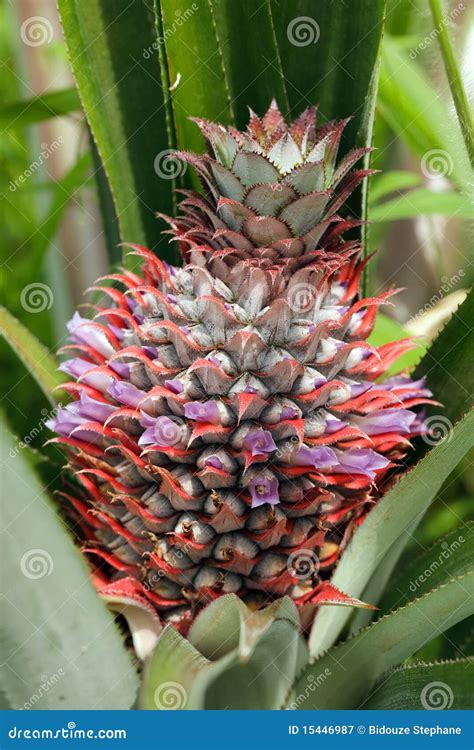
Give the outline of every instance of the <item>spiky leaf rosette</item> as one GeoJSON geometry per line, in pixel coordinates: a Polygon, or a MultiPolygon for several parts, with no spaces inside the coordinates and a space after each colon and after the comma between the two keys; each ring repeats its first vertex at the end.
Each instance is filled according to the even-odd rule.
{"type": "Polygon", "coordinates": [[[358,284],[363,266],[357,242],[343,240],[343,231],[357,223],[341,216],[346,198],[368,172],[350,170],[366,149],[351,152],[337,164],[336,157],[344,122],[317,128],[315,109],[309,109],[288,127],[274,103],[261,121],[253,112],[246,134],[198,120],[209,149],[207,156],[178,155],[193,165],[203,181],[204,195],[187,191],[178,218],[169,220],[171,236],[180,244],[185,267],[172,268],[141,247],[133,247],[143,261],[141,277],[125,270],[94,287],[109,302],[95,307],[93,320],[75,315],[69,326],[73,356],[61,366],[75,379],[67,387],[76,400],[59,411],[52,426],[71,451],[70,466],[77,482],[66,493],[94,568],[98,587],[106,597],[141,603],[185,630],[198,608],[219,595],[233,591],[256,606],[287,593],[299,604],[345,599],[325,582],[354,528],[378,497],[388,472],[408,450],[410,438],[423,430],[422,419],[411,408],[431,399],[423,383],[402,375],[379,381],[388,365],[411,344],[407,341],[374,348],[367,343],[379,305],[390,295],[361,300],[358,284]]]}

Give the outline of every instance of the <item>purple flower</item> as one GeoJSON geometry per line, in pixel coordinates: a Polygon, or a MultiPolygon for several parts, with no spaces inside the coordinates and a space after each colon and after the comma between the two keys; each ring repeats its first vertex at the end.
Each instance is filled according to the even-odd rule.
{"type": "Polygon", "coordinates": [[[277,447],[270,432],[261,428],[250,433],[245,438],[243,442],[246,449],[252,452],[252,456],[260,455],[266,453],[270,453],[278,448],[277,447]]]}
{"type": "Polygon", "coordinates": [[[253,386],[247,384],[242,391],[249,394],[256,394],[258,389],[253,386]]]}
{"type": "Polygon", "coordinates": [[[80,398],[80,405],[79,410],[81,415],[87,419],[104,423],[112,413],[116,410],[116,406],[108,403],[102,402],[92,398],[85,393],[81,393],[80,398]]]}
{"type": "Polygon", "coordinates": [[[370,388],[374,387],[372,383],[359,383],[355,384],[350,384],[351,398],[355,398],[370,390],[370,388]]]}
{"type": "Polygon", "coordinates": [[[114,349],[108,340],[103,330],[95,324],[87,319],[82,318],[77,311],[71,320],[67,323],[67,327],[73,341],[77,343],[92,347],[104,357],[109,357],[114,353],[114,349]]]}
{"type": "Polygon", "coordinates": [[[258,475],[251,480],[249,484],[252,500],[252,508],[255,508],[265,504],[275,505],[279,504],[280,500],[278,492],[279,481],[274,476],[258,475]]]}
{"type": "Polygon", "coordinates": [[[348,425],[348,423],[341,420],[330,415],[326,416],[325,434],[331,435],[337,432],[348,425]]]}
{"type": "Polygon", "coordinates": [[[376,470],[384,468],[389,464],[389,460],[383,456],[370,449],[352,449],[344,451],[339,451],[338,456],[339,464],[336,469],[337,473],[360,474],[367,476],[373,480],[375,477],[376,470]]]}
{"type": "Polygon", "coordinates": [[[129,364],[112,361],[113,362],[109,362],[109,367],[115,372],[122,378],[130,378],[130,366],[129,364]]]}
{"type": "Polygon", "coordinates": [[[206,466],[209,466],[216,469],[221,470],[223,466],[223,464],[221,460],[218,456],[213,455],[213,456],[208,457],[205,461],[206,466]]]}
{"type": "Polygon", "coordinates": [[[415,413],[406,409],[385,409],[357,419],[358,426],[368,435],[374,435],[394,432],[399,434],[410,433],[412,424],[415,420],[415,413]]]}
{"type": "Polygon", "coordinates": [[[59,366],[59,370],[68,374],[75,378],[79,378],[86,372],[91,369],[95,365],[91,362],[80,358],[72,358],[64,362],[59,366]]]}
{"type": "Polygon", "coordinates": [[[77,427],[85,423],[89,420],[80,414],[80,405],[78,401],[75,401],[63,408],[62,407],[58,409],[56,414],[53,418],[46,421],[46,426],[51,430],[63,436],[69,437],[72,431],[77,427]]]}
{"type": "Polygon", "coordinates": [[[115,399],[121,403],[131,407],[136,408],[140,402],[145,398],[146,394],[145,392],[140,390],[130,383],[122,381],[114,381],[108,390],[109,394],[115,399]]]}
{"type": "Polygon", "coordinates": [[[337,464],[337,458],[335,452],[330,448],[322,446],[311,448],[305,445],[292,452],[292,461],[294,465],[303,466],[312,466],[318,469],[322,470],[330,468],[337,464]]]}
{"type": "Polygon", "coordinates": [[[294,407],[286,406],[282,408],[280,415],[280,421],[293,420],[298,418],[298,410],[294,407]]]}
{"type": "Polygon", "coordinates": [[[172,391],[173,393],[178,394],[182,393],[184,389],[184,387],[182,383],[179,379],[173,379],[169,380],[165,380],[164,383],[165,387],[172,391]]]}
{"type": "Polygon", "coordinates": [[[322,376],[320,377],[315,379],[314,382],[314,389],[317,389],[324,385],[328,381],[322,376]]]}
{"type": "Polygon", "coordinates": [[[147,346],[143,346],[142,348],[144,352],[149,358],[153,360],[157,358],[158,356],[158,352],[156,348],[157,347],[147,346]]]}
{"type": "Polygon", "coordinates": [[[181,439],[181,426],[166,416],[161,416],[155,419],[143,413],[141,421],[142,425],[146,427],[138,442],[139,445],[144,445],[153,444],[170,447],[176,445],[181,439]]]}
{"type": "Polygon", "coordinates": [[[201,423],[207,423],[220,424],[220,415],[218,405],[215,401],[208,401],[204,403],[197,401],[185,403],[184,409],[186,418],[194,420],[201,423]]]}

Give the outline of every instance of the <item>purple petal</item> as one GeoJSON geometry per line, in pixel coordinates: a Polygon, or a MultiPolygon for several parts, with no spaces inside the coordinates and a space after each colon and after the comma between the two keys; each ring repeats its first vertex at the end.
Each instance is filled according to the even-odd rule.
{"type": "Polygon", "coordinates": [[[221,470],[223,466],[222,462],[218,456],[209,456],[205,461],[206,465],[216,469],[221,470]]]}
{"type": "Polygon", "coordinates": [[[108,340],[104,332],[88,319],[83,318],[76,312],[71,320],[67,323],[67,327],[73,341],[93,348],[104,357],[109,357],[114,353],[114,349],[108,340]]]}
{"type": "Polygon", "coordinates": [[[116,406],[103,402],[97,400],[90,397],[86,393],[81,393],[80,398],[80,414],[90,420],[96,421],[104,423],[112,413],[116,410],[116,406]]]}
{"type": "Polygon", "coordinates": [[[330,415],[326,416],[325,434],[331,435],[337,432],[342,429],[348,425],[348,423],[342,420],[336,418],[330,415]]]}
{"type": "Polygon", "coordinates": [[[146,394],[145,392],[140,390],[130,383],[122,381],[114,381],[108,390],[109,394],[115,399],[124,405],[136,408],[140,402],[145,398],[146,394]]]}
{"type": "Polygon", "coordinates": [[[197,401],[189,402],[184,406],[185,417],[201,423],[207,423],[220,424],[220,417],[218,405],[215,401],[208,401],[204,403],[197,401]]]}
{"type": "Polygon", "coordinates": [[[115,372],[122,378],[127,379],[130,377],[130,365],[125,363],[121,363],[114,361],[109,362],[109,367],[115,372]]]}
{"type": "Polygon", "coordinates": [[[149,417],[141,420],[142,424],[146,423],[148,427],[139,439],[139,445],[153,444],[170,447],[175,445],[181,441],[181,426],[168,417],[162,416],[155,419],[149,417]],[[152,422],[152,426],[148,426],[152,422]]]}
{"type": "Polygon", "coordinates": [[[173,379],[171,380],[165,380],[164,383],[165,387],[172,391],[173,393],[178,394],[182,393],[184,389],[183,383],[178,379],[173,379]]]}
{"type": "Polygon", "coordinates": [[[335,452],[330,448],[322,446],[312,448],[304,445],[292,452],[291,458],[294,465],[303,466],[310,466],[321,470],[330,468],[337,465],[338,461],[335,452]]]}
{"type": "Polygon", "coordinates": [[[362,474],[372,479],[375,479],[375,471],[386,467],[391,462],[383,456],[370,449],[352,449],[344,451],[340,451],[338,456],[339,462],[336,471],[339,473],[362,474]]]}
{"type": "Polygon", "coordinates": [[[298,411],[295,407],[291,407],[287,406],[282,408],[280,415],[280,421],[293,420],[298,418],[298,411]]]}
{"type": "Polygon", "coordinates": [[[48,428],[60,435],[69,437],[71,433],[76,427],[89,421],[79,413],[79,402],[73,402],[65,407],[58,409],[56,414],[53,418],[46,421],[45,423],[48,428]]]}
{"type": "Polygon", "coordinates": [[[270,432],[260,428],[251,433],[246,436],[243,442],[245,448],[252,452],[252,456],[260,455],[264,453],[270,453],[278,448],[277,447],[270,432]]]}
{"type": "Polygon", "coordinates": [[[252,500],[252,508],[258,507],[265,504],[275,505],[279,504],[280,500],[278,492],[279,483],[275,477],[271,477],[264,475],[253,477],[249,484],[252,500]]]}
{"type": "Polygon", "coordinates": [[[88,361],[81,358],[73,358],[68,360],[67,360],[60,365],[58,369],[63,372],[67,373],[73,377],[78,378],[93,367],[94,367],[94,363],[88,361]]]}
{"type": "Polygon", "coordinates": [[[359,427],[368,435],[375,435],[394,432],[400,434],[409,433],[416,416],[414,412],[406,409],[385,409],[360,418],[356,420],[359,427]]]}

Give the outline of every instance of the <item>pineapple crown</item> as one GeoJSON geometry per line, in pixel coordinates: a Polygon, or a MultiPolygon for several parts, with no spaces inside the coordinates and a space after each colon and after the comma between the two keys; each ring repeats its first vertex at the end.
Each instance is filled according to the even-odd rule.
{"type": "Polygon", "coordinates": [[[201,266],[210,263],[212,272],[220,277],[222,272],[240,261],[246,261],[277,273],[288,269],[289,275],[303,266],[325,263],[338,265],[360,249],[355,242],[343,242],[341,236],[347,229],[360,225],[359,219],[344,219],[338,213],[350,194],[372,170],[351,168],[371,149],[362,148],[351,151],[337,164],[337,155],[343,130],[349,120],[328,123],[317,128],[317,107],[309,107],[291,124],[286,123],[274,99],[266,114],[261,119],[251,110],[247,131],[243,132],[201,119],[192,118],[198,124],[207,146],[207,154],[200,156],[186,152],[177,152],[175,157],[195,168],[204,189],[204,196],[192,191],[185,191],[178,218],[165,217],[171,227],[169,231],[178,241],[185,261],[201,266]]]}

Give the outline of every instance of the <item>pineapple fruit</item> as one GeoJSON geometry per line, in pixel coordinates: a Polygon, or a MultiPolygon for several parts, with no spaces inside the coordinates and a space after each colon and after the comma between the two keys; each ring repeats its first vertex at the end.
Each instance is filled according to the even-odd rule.
{"type": "Polygon", "coordinates": [[[379,308],[393,292],[370,298],[361,297],[362,250],[358,241],[344,236],[361,223],[345,216],[345,200],[371,171],[353,168],[368,149],[353,150],[338,162],[337,154],[346,121],[317,126],[316,110],[311,107],[287,125],[274,101],[262,119],[252,112],[246,133],[203,120],[196,120],[208,147],[207,155],[177,153],[175,157],[194,167],[203,185],[202,194],[186,190],[176,218],[166,217],[172,241],[178,242],[184,267],[172,267],[142,247],[131,246],[142,262],[141,275],[126,270],[103,279],[94,288],[102,300],[88,319],[76,314],[69,325],[71,357],[60,367],[73,378],[66,387],[74,398],[49,423],[68,450],[73,478],[63,493],[101,595],[110,600],[135,603],[185,634],[201,608],[223,594],[234,594],[256,610],[287,594],[302,611],[319,603],[352,601],[329,583],[330,574],[353,531],[380,496],[414,436],[424,433],[423,417],[413,409],[431,400],[424,383],[402,375],[382,379],[387,367],[412,344],[408,340],[376,348],[367,343],[379,308]]]}

